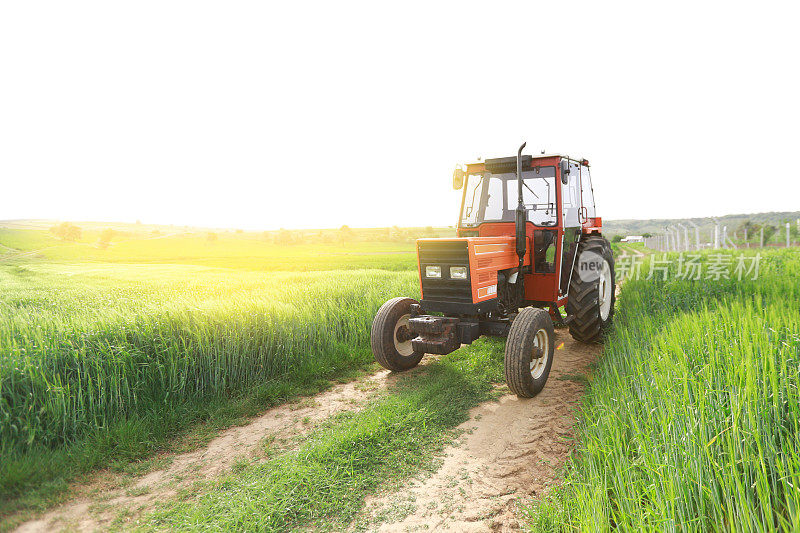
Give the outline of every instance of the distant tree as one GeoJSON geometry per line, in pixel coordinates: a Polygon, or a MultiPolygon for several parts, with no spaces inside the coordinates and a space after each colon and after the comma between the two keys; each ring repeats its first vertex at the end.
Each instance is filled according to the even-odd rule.
{"type": "Polygon", "coordinates": [[[67,241],[74,242],[81,238],[82,232],[81,228],[74,225],[68,222],[63,222],[55,226],[51,227],[49,231],[54,234],[58,238],[67,241]]]}
{"type": "Polygon", "coordinates": [[[325,241],[325,235],[324,231],[320,230],[319,232],[311,235],[311,241],[315,243],[324,243],[325,241]]]}
{"type": "Polygon", "coordinates": [[[741,224],[737,230],[737,232],[747,230],[748,234],[752,234],[759,230],[760,226],[749,219],[747,219],[741,224]]]}
{"type": "Polygon", "coordinates": [[[110,246],[112,238],[115,236],[114,230],[110,228],[105,228],[100,234],[98,242],[98,246],[102,249],[106,249],[110,246]]]}
{"type": "Polygon", "coordinates": [[[761,226],[749,219],[747,219],[739,225],[733,234],[744,240],[745,233],[747,236],[747,241],[751,241],[755,238],[760,240],[760,232],[761,226]]]}
{"type": "Polygon", "coordinates": [[[291,245],[294,241],[294,237],[290,231],[281,227],[275,239],[276,244],[287,245],[291,245]]]}
{"type": "Polygon", "coordinates": [[[151,233],[152,235],[157,236],[161,235],[161,231],[157,229],[153,229],[151,233]]]}
{"type": "Polygon", "coordinates": [[[242,234],[244,231],[241,229],[237,229],[235,230],[237,234],[242,234]]]}
{"type": "Polygon", "coordinates": [[[353,240],[353,231],[348,225],[344,225],[340,227],[338,234],[339,240],[342,244],[343,243],[349,242],[353,240]]]}
{"type": "Polygon", "coordinates": [[[426,226],[424,230],[423,235],[426,237],[433,237],[435,234],[434,230],[432,226],[426,226]]]}
{"type": "Polygon", "coordinates": [[[135,222],[136,225],[141,225],[142,223],[142,221],[137,219],[135,222]]]}
{"type": "Polygon", "coordinates": [[[768,224],[763,226],[764,232],[764,243],[766,244],[771,240],[772,236],[776,234],[778,230],[775,226],[768,224]]]}
{"type": "Polygon", "coordinates": [[[612,242],[621,242],[623,238],[623,236],[618,234],[612,237],[612,242]]]}
{"type": "Polygon", "coordinates": [[[380,236],[381,234],[381,239],[385,241],[389,241],[391,237],[391,229],[387,227],[382,230],[380,236]]]}
{"type": "Polygon", "coordinates": [[[648,232],[646,232],[642,234],[642,237],[647,238],[651,238],[652,236],[652,234],[648,232]]]}
{"type": "Polygon", "coordinates": [[[261,235],[261,238],[266,241],[271,241],[272,239],[271,233],[267,231],[263,231],[261,235]]]}
{"type": "Polygon", "coordinates": [[[212,243],[217,241],[218,237],[217,233],[213,232],[208,232],[206,236],[206,238],[207,242],[212,243]]]}
{"type": "Polygon", "coordinates": [[[404,236],[403,235],[403,231],[396,225],[391,228],[392,241],[402,241],[404,236]]]}

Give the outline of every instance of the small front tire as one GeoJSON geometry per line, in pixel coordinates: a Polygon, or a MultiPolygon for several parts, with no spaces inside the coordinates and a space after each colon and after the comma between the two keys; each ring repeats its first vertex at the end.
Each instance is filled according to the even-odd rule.
{"type": "Polygon", "coordinates": [[[419,302],[410,298],[398,297],[388,301],[379,309],[373,321],[371,333],[371,346],[376,361],[385,368],[392,371],[401,371],[410,369],[417,366],[425,353],[413,349],[411,341],[412,337],[408,327],[408,321],[411,316],[411,305],[419,302]]]}
{"type": "Polygon", "coordinates": [[[539,308],[525,308],[517,315],[511,326],[505,348],[505,376],[507,384],[513,393],[520,397],[530,398],[536,396],[544,387],[548,379],[554,356],[554,328],[552,320],[547,311],[539,308]]]}

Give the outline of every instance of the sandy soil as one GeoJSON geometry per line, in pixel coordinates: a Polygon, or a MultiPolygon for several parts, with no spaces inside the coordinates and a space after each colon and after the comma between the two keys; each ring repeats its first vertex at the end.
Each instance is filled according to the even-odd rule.
{"type": "MultiPolygon", "coordinates": [[[[570,448],[576,406],[583,391],[587,367],[599,355],[599,347],[580,344],[572,340],[565,330],[556,330],[556,346],[565,345],[557,351],[549,380],[543,392],[537,398],[522,400],[510,394],[472,410],[470,420],[459,428],[465,432],[447,451],[440,469],[427,479],[413,480],[396,493],[378,495],[367,500],[364,514],[358,522],[383,531],[403,531],[420,529],[462,531],[517,530],[520,525],[516,517],[516,501],[526,502],[556,481],[558,468],[562,465],[570,448]]],[[[37,532],[63,529],[85,531],[103,530],[112,525],[134,525],[138,516],[154,508],[158,503],[192,487],[194,483],[222,474],[242,458],[251,459],[291,448],[317,424],[340,412],[360,410],[373,394],[384,389],[394,378],[386,370],[361,380],[337,386],[313,397],[272,409],[245,425],[226,430],[208,444],[192,452],[164,457],[166,466],[128,483],[114,482],[114,474],[100,472],[93,482],[76,490],[77,498],[19,527],[18,532],[37,532]]],[[[430,355],[423,360],[423,366],[434,360],[430,355]]]]}
{"type": "Polygon", "coordinates": [[[367,501],[364,521],[374,524],[373,529],[381,531],[517,531],[522,526],[517,517],[517,502],[527,506],[532,496],[540,494],[558,480],[558,468],[563,465],[571,446],[577,407],[585,387],[585,376],[589,366],[599,355],[600,346],[576,343],[563,328],[556,331],[556,346],[564,343],[563,348],[556,351],[550,377],[544,390],[534,399],[521,399],[509,394],[502,397],[499,402],[488,402],[474,409],[469,420],[459,427],[465,433],[447,451],[442,465],[432,476],[422,480],[413,480],[396,492],[380,495],[367,501]]]}

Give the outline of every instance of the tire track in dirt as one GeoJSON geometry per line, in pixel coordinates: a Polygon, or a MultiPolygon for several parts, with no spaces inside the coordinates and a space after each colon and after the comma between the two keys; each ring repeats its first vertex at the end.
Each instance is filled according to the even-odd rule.
{"type": "Polygon", "coordinates": [[[522,399],[510,394],[503,395],[499,401],[489,401],[471,411],[469,420],[458,428],[465,433],[446,450],[441,467],[428,478],[408,482],[398,491],[369,498],[363,514],[355,524],[374,524],[366,528],[383,532],[431,530],[436,531],[517,531],[523,526],[517,518],[517,502],[525,504],[532,497],[541,494],[559,480],[558,471],[565,461],[571,448],[578,406],[585,387],[585,377],[591,363],[598,359],[601,349],[600,345],[586,345],[573,340],[565,329],[556,330],[556,346],[564,343],[563,349],[557,350],[547,385],[536,398],[522,399]]]}
{"type": "Polygon", "coordinates": [[[221,475],[242,458],[252,460],[281,453],[297,446],[303,436],[307,434],[318,424],[341,412],[360,410],[378,393],[396,380],[388,371],[381,371],[362,379],[335,386],[322,393],[271,409],[244,425],[230,428],[222,432],[205,446],[187,453],[165,456],[168,466],[140,477],[123,486],[114,482],[121,476],[110,472],[99,472],[93,481],[75,489],[76,497],[36,519],[25,522],[14,531],[21,532],[39,532],[65,529],[83,531],[106,530],[113,524],[124,528],[126,524],[135,525],[137,517],[155,508],[159,503],[176,496],[182,490],[190,490],[194,483],[221,475]]]}

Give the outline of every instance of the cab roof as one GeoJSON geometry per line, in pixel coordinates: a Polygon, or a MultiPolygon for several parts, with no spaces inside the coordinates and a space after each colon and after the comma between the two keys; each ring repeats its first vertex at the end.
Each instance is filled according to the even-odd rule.
{"type": "MultiPolygon", "coordinates": [[[[467,168],[468,172],[473,172],[486,171],[494,173],[516,172],[516,155],[511,157],[495,158],[488,158],[483,161],[479,161],[467,164],[467,168]]],[[[588,167],[589,163],[587,159],[571,157],[565,154],[545,154],[531,155],[523,154],[521,159],[523,171],[536,166],[555,164],[561,159],[565,159],[576,162],[588,167]]]]}

